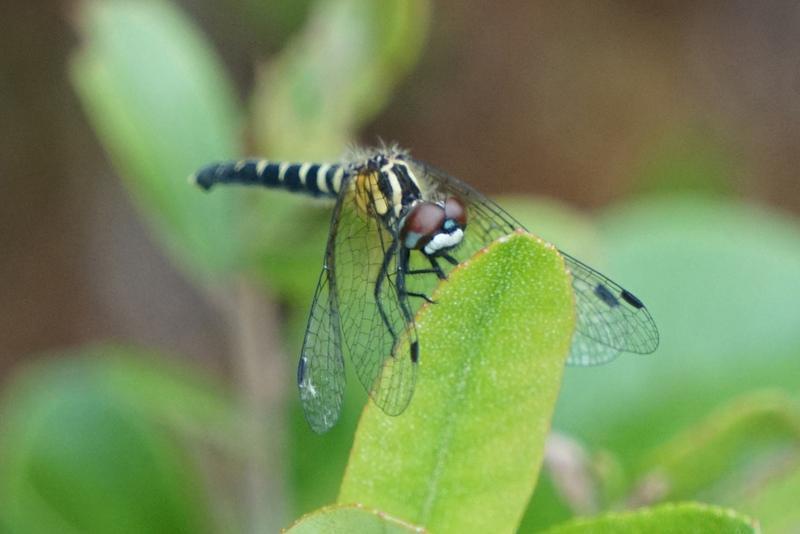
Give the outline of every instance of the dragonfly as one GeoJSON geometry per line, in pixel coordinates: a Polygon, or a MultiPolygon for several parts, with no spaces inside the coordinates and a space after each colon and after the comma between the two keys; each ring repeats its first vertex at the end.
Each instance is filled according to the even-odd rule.
{"type": "MultiPolygon", "coordinates": [[[[432,290],[452,269],[495,240],[526,228],[498,205],[467,184],[415,159],[394,144],[351,151],[341,162],[329,164],[284,162],[253,158],[206,165],[191,177],[191,181],[206,191],[218,184],[239,184],[281,189],[335,200],[322,268],[311,307],[297,369],[297,384],[305,418],[314,432],[323,433],[335,425],[341,413],[345,388],[345,355],[354,367],[355,373],[374,403],[389,415],[400,415],[408,405],[414,392],[421,351],[414,316],[423,303],[431,302],[432,290]]],[[[576,307],[576,326],[566,364],[584,366],[606,363],[622,352],[645,354],[654,352],[659,344],[659,332],[651,315],[641,300],[611,279],[559,249],[572,278],[576,307]]]]}

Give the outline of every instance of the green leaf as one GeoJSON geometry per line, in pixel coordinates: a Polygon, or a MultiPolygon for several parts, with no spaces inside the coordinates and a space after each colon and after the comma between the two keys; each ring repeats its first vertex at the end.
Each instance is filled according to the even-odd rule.
{"type": "Polygon", "coordinates": [[[78,18],[84,43],[71,62],[72,81],[100,141],[108,152],[146,219],[183,266],[202,272],[217,271],[228,268],[237,260],[237,193],[226,189],[207,196],[187,184],[187,177],[202,165],[216,159],[233,157],[240,152],[238,138],[239,113],[232,88],[218,59],[204,38],[172,4],[156,0],[127,1],[123,0],[88,0],[81,5],[78,18]]]}
{"type": "Polygon", "coordinates": [[[800,458],[796,452],[800,447],[800,407],[795,399],[778,391],[765,391],[744,395],[710,414],[706,419],[686,429],[671,440],[650,453],[644,462],[652,472],[644,477],[664,489],[659,497],[668,500],[679,500],[702,495],[704,499],[711,498],[716,502],[726,502],[756,492],[759,485],[785,468],[783,464],[793,457],[796,463],[800,458]]]}
{"type": "MultiPolygon", "coordinates": [[[[3,398],[0,434],[0,498],[4,520],[16,532],[80,532],[84,533],[195,532],[208,531],[213,523],[201,473],[175,434],[149,411],[133,402],[130,393],[120,394],[120,388],[142,387],[142,396],[160,393],[151,403],[184,406],[189,396],[195,400],[212,398],[212,393],[198,390],[189,395],[190,384],[169,388],[165,379],[154,389],[145,372],[125,373],[124,368],[144,367],[143,362],[123,362],[150,357],[146,352],[106,347],[59,355],[58,359],[44,359],[18,376],[3,398]],[[125,386],[119,379],[124,373],[132,381],[125,386]]],[[[193,410],[198,413],[214,402],[207,400],[193,410]]]]}
{"type": "Polygon", "coordinates": [[[631,512],[609,514],[595,518],[584,518],[574,520],[547,530],[547,534],[621,534],[698,533],[741,534],[761,532],[758,525],[753,519],[727,509],[696,503],[682,503],[680,504],[668,504],[656,507],[641,509],[631,512]]]}
{"type": "Polygon", "coordinates": [[[99,378],[120,400],[135,409],[139,414],[197,444],[207,444],[224,451],[231,458],[243,458],[247,453],[240,436],[247,423],[236,402],[224,392],[220,386],[198,373],[196,369],[166,359],[164,355],[140,349],[111,346],[86,347],[81,350],[80,356],[99,378]]]}
{"type": "Polygon", "coordinates": [[[358,505],[339,505],[322,508],[301,518],[286,530],[287,534],[326,534],[331,533],[390,534],[422,533],[427,532],[420,528],[406,523],[377,510],[370,510],[358,505]]]}
{"type": "Polygon", "coordinates": [[[428,0],[386,0],[378,3],[368,0],[323,0],[317,2],[303,31],[290,41],[281,54],[262,71],[255,94],[256,119],[254,126],[258,145],[273,157],[283,159],[324,158],[334,156],[350,141],[358,128],[384,106],[392,89],[416,61],[426,34],[428,22],[428,0]]]}
{"type": "Polygon", "coordinates": [[[432,296],[437,304],[422,308],[417,320],[421,350],[419,375],[415,394],[408,409],[399,417],[389,417],[372,403],[367,404],[361,419],[338,501],[363,503],[437,532],[510,531],[517,525],[536,482],[544,445],[574,327],[574,307],[570,280],[556,249],[527,234],[514,234],[456,269],[432,296]]]}
{"type": "Polygon", "coordinates": [[[718,409],[702,421],[686,429],[668,442],[657,448],[643,460],[648,469],[639,486],[651,493],[657,488],[657,498],[667,500],[698,498],[728,505],[759,518],[766,531],[789,532],[800,525],[800,515],[795,504],[800,486],[800,406],[796,398],[782,392],[769,390],[744,395],[718,409]]]}

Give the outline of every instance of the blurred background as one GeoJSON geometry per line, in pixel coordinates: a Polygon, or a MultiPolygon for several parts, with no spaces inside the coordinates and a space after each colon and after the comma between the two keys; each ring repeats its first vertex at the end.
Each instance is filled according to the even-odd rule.
{"type": "Polygon", "coordinates": [[[323,438],[310,433],[300,415],[293,383],[296,356],[322,257],[329,206],[267,191],[220,190],[206,196],[186,185],[186,176],[206,162],[245,155],[335,161],[349,142],[397,141],[413,154],[494,196],[532,230],[625,284],[648,304],[662,332],[662,348],[652,357],[627,356],[600,368],[568,369],[553,426],[557,444],[521,529],[531,532],[575,515],[669,500],[695,499],[728,505],[757,517],[770,532],[800,531],[800,415],[797,392],[800,381],[800,179],[800,8],[793,2],[528,2],[313,0],[75,1],[7,4],[0,34],[0,227],[0,394],[0,530],[24,532],[261,531],[288,525],[298,515],[334,501],[364,394],[351,390],[342,423],[323,438]]]}

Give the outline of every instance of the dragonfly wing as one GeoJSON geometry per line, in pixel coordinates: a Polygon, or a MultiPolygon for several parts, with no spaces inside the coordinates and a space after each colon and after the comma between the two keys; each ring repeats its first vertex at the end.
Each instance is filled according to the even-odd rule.
{"type": "Polygon", "coordinates": [[[327,268],[323,268],[319,281],[310,313],[297,373],[297,377],[301,403],[306,419],[313,430],[318,433],[323,433],[330,429],[338,420],[342,407],[345,385],[345,375],[341,344],[341,335],[337,305],[331,288],[335,286],[335,281],[327,268]]]}
{"type": "MultiPolygon", "coordinates": [[[[302,408],[309,424],[315,432],[323,433],[330,429],[338,420],[342,406],[346,379],[342,351],[340,316],[336,293],[336,273],[329,267],[335,244],[333,232],[328,240],[323,267],[312,304],[298,367],[297,378],[302,408]]],[[[334,208],[331,228],[334,233],[342,207],[342,203],[340,198],[334,208]]]]}
{"type": "Polygon", "coordinates": [[[573,286],[576,298],[577,316],[576,332],[581,339],[573,343],[568,363],[572,365],[595,365],[611,360],[617,355],[612,352],[627,352],[645,354],[655,351],[659,342],[658,330],[649,312],[638,298],[605,276],[566,253],[561,252],[573,278],[573,286]]]}
{"type": "Polygon", "coordinates": [[[417,333],[413,319],[414,309],[405,295],[401,295],[397,289],[397,278],[401,254],[396,237],[378,218],[367,213],[375,209],[373,198],[360,199],[362,205],[366,202],[366,208],[360,207],[355,198],[355,185],[352,181],[343,192],[342,208],[338,214],[332,264],[336,274],[336,296],[340,317],[344,351],[348,354],[360,381],[376,404],[389,415],[397,415],[406,408],[413,394],[416,378],[418,355],[417,333]]]}

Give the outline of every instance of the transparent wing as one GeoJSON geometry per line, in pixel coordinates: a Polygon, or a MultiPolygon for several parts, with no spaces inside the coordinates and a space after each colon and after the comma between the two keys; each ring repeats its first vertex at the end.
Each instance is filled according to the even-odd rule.
{"type": "Polygon", "coordinates": [[[576,340],[574,338],[568,363],[572,365],[594,365],[604,363],[614,358],[620,351],[643,354],[651,353],[656,350],[659,342],[658,330],[649,312],[639,299],[616,283],[568,254],[561,252],[567,266],[572,274],[577,310],[576,340]]]}
{"type": "Polygon", "coordinates": [[[336,280],[335,273],[330,267],[334,248],[337,225],[342,208],[342,199],[338,198],[331,217],[331,228],[326,249],[324,263],[312,303],[297,372],[297,378],[302,408],[309,424],[315,432],[323,433],[330,429],[337,421],[341,411],[346,381],[342,351],[340,316],[336,296],[336,280]]]}
{"type": "Polygon", "coordinates": [[[313,430],[318,433],[326,432],[337,422],[341,411],[345,386],[345,375],[341,344],[341,338],[337,306],[332,289],[335,285],[335,280],[326,265],[322,271],[311,308],[297,372],[297,379],[301,402],[306,419],[313,430]]]}
{"type": "MultiPolygon", "coordinates": [[[[657,348],[659,340],[658,331],[650,314],[638,298],[611,280],[566,253],[561,252],[572,275],[576,302],[577,322],[570,353],[567,363],[571,365],[594,365],[610,361],[621,352],[650,353],[657,348]]],[[[461,262],[494,240],[524,226],[479,192],[461,181],[419,162],[414,162],[415,169],[429,187],[432,200],[440,200],[453,194],[467,203],[467,226],[465,233],[464,245],[456,250],[453,256],[461,262]]]]}
{"type": "Polygon", "coordinates": [[[388,414],[397,415],[405,409],[411,399],[415,385],[418,354],[417,334],[413,318],[414,310],[405,295],[400,295],[396,287],[400,252],[394,234],[382,225],[380,220],[368,213],[372,208],[371,199],[367,199],[367,211],[360,209],[354,198],[355,188],[352,180],[342,191],[341,206],[336,223],[336,232],[330,268],[336,273],[336,293],[344,349],[353,364],[358,378],[376,404],[388,414]]]}

